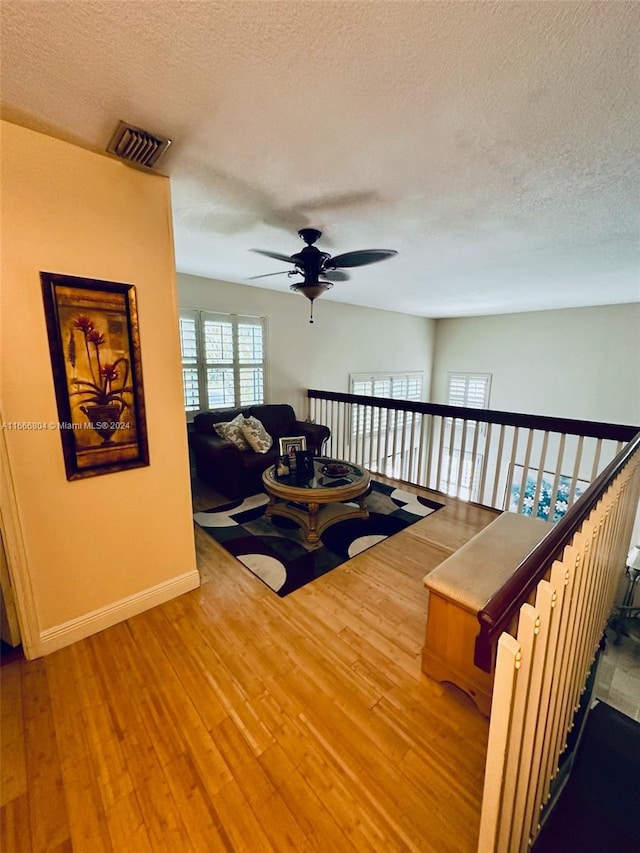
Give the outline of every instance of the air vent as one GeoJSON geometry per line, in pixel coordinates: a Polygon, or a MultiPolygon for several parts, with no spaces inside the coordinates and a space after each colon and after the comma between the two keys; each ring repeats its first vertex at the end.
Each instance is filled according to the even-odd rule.
{"type": "Polygon", "coordinates": [[[148,168],[153,168],[172,142],[170,139],[155,135],[121,121],[118,126],[106,150],[117,157],[131,164],[148,168]]]}

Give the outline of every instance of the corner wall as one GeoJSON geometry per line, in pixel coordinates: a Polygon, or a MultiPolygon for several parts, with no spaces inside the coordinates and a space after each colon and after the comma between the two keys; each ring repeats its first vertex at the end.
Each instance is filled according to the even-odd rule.
{"type": "Polygon", "coordinates": [[[640,425],[640,303],[627,304],[441,320],[436,321],[432,401],[440,403],[446,402],[447,372],[476,372],[493,374],[489,409],[607,422],[640,425]]]}
{"type": "Polygon", "coordinates": [[[58,429],[3,430],[0,508],[27,656],[35,658],[200,585],[196,568],[180,362],[169,184],[168,179],[134,170],[119,162],[7,122],[2,122],[2,278],[0,415],[4,423],[58,421],[39,274],[39,270],[135,284],[137,297],[150,460],[151,466],[70,482],[66,478],[58,429]]]}

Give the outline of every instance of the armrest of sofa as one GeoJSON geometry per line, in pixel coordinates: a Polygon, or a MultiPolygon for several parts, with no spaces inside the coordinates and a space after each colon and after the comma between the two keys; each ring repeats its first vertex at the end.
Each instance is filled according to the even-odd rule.
{"type": "Polygon", "coordinates": [[[223,439],[213,432],[208,433],[195,431],[189,434],[189,443],[196,457],[196,461],[203,460],[210,462],[220,463],[224,462],[241,464],[241,452],[237,446],[232,442],[223,439]]]}
{"type": "Polygon", "coordinates": [[[195,464],[198,479],[232,500],[242,497],[247,489],[244,459],[248,454],[239,450],[235,444],[220,437],[211,430],[211,432],[197,431],[189,434],[189,440],[195,464]]]}
{"type": "Polygon", "coordinates": [[[292,427],[296,432],[295,434],[305,435],[307,442],[307,448],[316,456],[322,455],[322,450],[325,443],[329,438],[331,433],[327,426],[320,424],[316,424],[305,421],[295,421],[292,427]]]}

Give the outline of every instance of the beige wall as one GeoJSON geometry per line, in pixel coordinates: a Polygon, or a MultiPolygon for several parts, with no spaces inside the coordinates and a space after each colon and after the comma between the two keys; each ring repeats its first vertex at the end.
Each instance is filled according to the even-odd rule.
{"type": "MultiPolygon", "coordinates": [[[[435,320],[332,302],[325,297],[316,301],[314,308],[314,324],[309,323],[309,301],[299,294],[290,293],[285,279],[282,292],[179,274],[178,279],[180,307],[266,317],[269,369],[267,393],[269,402],[290,402],[300,418],[307,414],[306,389],[349,392],[349,373],[425,371],[424,399],[429,400],[435,320]]],[[[337,283],[334,287],[345,287],[349,285],[337,283]]]]}
{"type": "Polygon", "coordinates": [[[248,286],[177,274],[180,307],[261,315],[267,317],[270,370],[268,391],[271,402],[290,401],[303,416],[306,411],[305,388],[347,392],[350,372],[425,370],[424,400],[446,402],[447,371],[492,373],[490,408],[503,410],[600,421],[640,424],[640,303],[453,319],[433,320],[320,300],[315,305],[315,324],[308,324],[309,304],[303,297],[289,293],[285,282],[284,293],[248,286]]]}
{"type": "Polygon", "coordinates": [[[3,422],[58,422],[39,276],[40,270],[136,284],[151,466],[70,482],[66,478],[58,429],[4,430],[3,454],[9,466],[3,473],[1,507],[10,558],[20,595],[21,618],[27,625],[26,647],[30,656],[47,652],[197,585],[181,381],[169,184],[166,178],[139,172],[111,159],[5,122],[2,126],[2,310],[1,415],[3,422]]]}
{"type": "Polygon", "coordinates": [[[640,303],[617,305],[443,320],[437,320],[432,381],[433,402],[446,402],[447,371],[492,373],[490,408],[502,410],[616,423],[640,424],[640,303]]]}

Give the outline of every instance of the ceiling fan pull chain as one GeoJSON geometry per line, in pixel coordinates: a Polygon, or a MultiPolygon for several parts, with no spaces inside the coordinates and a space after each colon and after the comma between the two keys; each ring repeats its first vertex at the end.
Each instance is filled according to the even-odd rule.
{"type": "Polygon", "coordinates": [[[314,323],[313,314],[314,300],[312,299],[310,300],[311,304],[310,318],[309,323],[312,324],[314,323]]]}

